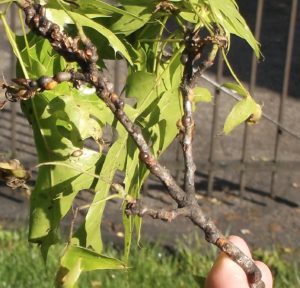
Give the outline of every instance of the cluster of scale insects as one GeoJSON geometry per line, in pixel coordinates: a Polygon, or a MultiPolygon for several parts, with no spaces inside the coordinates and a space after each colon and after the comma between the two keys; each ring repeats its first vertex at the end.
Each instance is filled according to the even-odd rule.
{"type": "Polygon", "coordinates": [[[39,79],[35,80],[26,79],[22,78],[12,79],[13,82],[19,86],[11,86],[13,85],[2,84],[2,88],[6,90],[5,95],[7,100],[13,102],[30,99],[37,93],[35,92],[41,92],[45,90],[53,90],[57,85],[59,83],[72,80],[72,72],[58,72],[54,77],[46,76],[41,76],[39,79]]]}
{"type": "Polygon", "coordinates": [[[25,22],[30,28],[34,32],[38,35],[40,35],[49,40],[53,48],[62,55],[67,62],[77,62],[82,68],[84,67],[88,68],[90,64],[95,64],[98,60],[98,56],[96,47],[92,44],[90,40],[86,38],[84,41],[78,36],[74,38],[67,36],[65,32],[60,30],[60,26],[54,23],[46,18],[46,10],[44,6],[37,4],[33,5],[29,5],[24,8],[23,9],[26,16],[25,22]],[[83,44],[83,49],[79,49],[81,44],[83,44]]]}

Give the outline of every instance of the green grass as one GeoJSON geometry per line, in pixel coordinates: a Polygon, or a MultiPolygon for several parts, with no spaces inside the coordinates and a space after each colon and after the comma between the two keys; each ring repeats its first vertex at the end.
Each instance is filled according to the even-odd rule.
{"type": "MultiPolygon", "coordinates": [[[[130,265],[132,268],[126,271],[97,271],[83,274],[79,283],[79,288],[128,287],[143,287],[147,288],[166,287],[203,287],[204,279],[212,264],[217,252],[214,248],[201,247],[201,241],[195,241],[192,250],[190,244],[187,245],[182,242],[178,244],[176,253],[170,253],[161,247],[157,246],[146,245],[142,248],[133,249],[130,265]]],[[[53,284],[58,262],[60,249],[50,250],[47,266],[45,266],[40,256],[39,249],[27,244],[25,234],[15,231],[0,230],[0,288],[47,288],[54,287],[53,284]]],[[[275,278],[275,287],[285,288],[286,287],[293,288],[300,287],[299,268],[295,264],[287,263],[281,259],[279,250],[269,251],[259,250],[255,252],[255,256],[260,258],[271,267],[275,278]]],[[[119,252],[115,249],[109,248],[106,254],[112,256],[119,256],[119,252]]]]}

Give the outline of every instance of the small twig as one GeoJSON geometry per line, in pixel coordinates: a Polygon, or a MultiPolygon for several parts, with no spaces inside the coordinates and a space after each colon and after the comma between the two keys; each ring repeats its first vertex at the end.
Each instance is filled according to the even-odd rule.
{"type": "Polygon", "coordinates": [[[134,202],[129,202],[126,206],[125,213],[128,215],[136,215],[143,217],[147,215],[155,219],[170,222],[179,216],[183,216],[189,218],[193,223],[204,231],[206,241],[215,245],[223,252],[227,254],[232,260],[239,264],[246,274],[249,282],[251,284],[251,288],[265,288],[264,282],[261,279],[262,276],[260,271],[254,263],[252,259],[248,257],[237,247],[231,242],[220,232],[212,221],[204,215],[201,208],[196,204],[178,209],[169,210],[163,209],[157,209],[149,208],[141,203],[139,200],[134,202]]]}
{"type": "Polygon", "coordinates": [[[185,185],[185,190],[187,194],[187,199],[192,204],[195,200],[195,176],[194,176],[196,168],[193,157],[193,149],[192,144],[195,125],[193,117],[192,106],[193,94],[192,90],[195,84],[196,79],[208,68],[213,65],[219,46],[224,45],[228,42],[224,41],[224,37],[216,35],[215,37],[210,36],[203,38],[201,38],[199,30],[193,31],[187,30],[185,37],[185,48],[182,54],[181,61],[184,66],[184,70],[180,88],[183,98],[183,105],[184,115],[182,118],[182,124],[183,128],[182,133],[182,138],[181,142],[183,151],[185,167],[184,181],[185,185]]]}
{"type": "Polygon", "coordinates": [[[139,200],[131,202],[128,202],[125,209],[125,212],[127,216],[133,215],[137,215],[141,217],[143,217],[147,215],[153,218],[154,219],[159,219],[163,221],[171,222],[172,221],[179,216],[189,216],[191,212],[189,207],[187,206],[182,208],[176,209],[158,209],[150,208],[143,204],[142,201],[139,200]]]}
{"type": "MultiPolygon", "coordinates": [[[[97,94],[105,103],[131,136],[140,151],[140,159],[146,165],[148,169],[162,181],[168,189],[170,196],[178,203],[179,209],[170,211],[165,210],[145,209],[140,210],[140,208],[132,209],[139,205],[132,205],[131,210],[128,206],[127,213],[137,214],[141,216],[145,215],[169,221],[180,215],[188,217],[192,222],[203,230],[208,241],[216,245],[242,267],[246,273],[249,281],[253,287],[260,288],[264,287],[261,277],[261,273],[253,261],[223,236],[216,227],[202,212],[201,208],[194,202],[188,201],[186,193],[180,188],[166,168],[160,165],[151,152],[150,148],[142,134],[140,127],[133,123],[125,113],[123,109],[124,103],[113,91],[113,86],[103,78],[96,64],[98,58],[97,49],[88,38],[82,40],[83,49],[79,50],[78,38],[73,39],[60,30],[59,26],[46,19],[43,6],[37,5],[31,5],[29,1],[24,1],[21,5],[26,15],[26,23],[33,31],[49,40],[55,50],[63,56],[68,61],[74,61],[78,63],[82,70],[83,80],[94,86],[97,94]]],[[[189,82],[198,73],[193,70],[196,57],[187,60],[190,61],[189,69],[185,74],[189,82]]],[[[202,66],[196,65],[198,71],[210,65],[209,62],[202,66]]],[[[200,51],[195,51],[195,57],[200,51]]],[[[188,97],[189,93],[184,92],[188,97]]],[[[190,85],[184,85],[185,87],[190,85]]]]}

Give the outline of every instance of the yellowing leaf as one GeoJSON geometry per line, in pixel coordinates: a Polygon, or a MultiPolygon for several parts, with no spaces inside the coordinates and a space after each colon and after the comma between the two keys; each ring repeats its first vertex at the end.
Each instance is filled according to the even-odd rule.
{"type": "Polygon", "coordinates": [[[260,50],[259,45],[249,28],[245,20],[239,12],[238,7],[235,0],[208,0],[212,15],[215,22],[222,26],[226,31],[228,33],[234,34],[243,39],[246,40],[251,47],[254,51],[258,59],[260,55],[260,50]]]}
{"type": "Polygon", "coordinates": [[[3,173],[20,179],[28,179],[30,175],[29,173],[18,160],[15,159],[7,161],[1,162],[0,163],[0,177],[2,172],[3,173]]]}
{"type": "Polygon", "coordinates": [[[225,134],[229,134],[232,130],[243,122],[248,119],[249,116],[255,112],[256,108],[256,102],[249,96],[244,99],[240,101],[233,107],[226,120],[224,125],[224,129],[223,130],[225,134]]]}

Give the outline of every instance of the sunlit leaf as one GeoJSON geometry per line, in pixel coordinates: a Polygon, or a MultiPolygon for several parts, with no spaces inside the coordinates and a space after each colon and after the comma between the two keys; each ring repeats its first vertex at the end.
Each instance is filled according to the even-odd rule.
{"type": "Polygon", "coordinates": [[[77,13],[71,12],[70,13],[75,21],[78,21],[81,26],[84,26],[89,27],[95,30],[106,38],[109,42],[109,44],[116,52],[120,52],[126,59],[132,65],[132,61],[130,56],[125,46],[124,45],[114,33],[102,25],[97,22],[94,21],[83,15],[77,13]]]}
{"type": "Polygon", "coordinates": [[[226,119],[223,130],[225,134],[226,134],[230,133],[233,129],[248,119],[250,115],[254,113],[256,109],[256,102],[249,96],[240,101],[234,106],[229,114],[226,119]]]}
{"type": "Polygon", "coordinates": [[[219,24],[230,33],[234,34],[241,38],[245,39],[255,52],[256,56],[259,57],[260,55],[260,50],[259,45],[249,28],[246,22],[239,12],[238,7],[235,0],[208,0],[209,5],[213,15],[215,22],[219,24]]]}
{"type": "Polygon", "coordinates": [[[212,101],[212,97],[211,93],[207,88],[199,87],[195,87],[193,90],[194,97],[193,101],[197,103],[198,102],[210,102],[212,101]]]}
{"type": "Polygon", "coordinates": [[[117,19],[111,24],[110,29],[116,33],[121,33],[125,35],[128,35],[136,31],[145,25],[150,19],[155,8],[154,0],[126,1],[120,0],[122,1],[118,1],[123,4],[124,10],[131,14],[129,15],[124,15],[118,19],[117,19]],[[135,15],[136,17],[134,20],[131,15],[135,15]]]}
{"type": "Polygon", "coordinates": [[[57,274],[56,281],[56,286],[63,288],[72,288],[75,284],[81,273],[87,271],[99,270],[108,269],[125,269],[126,267],[125,263],[117,259],[105,256],[97,253],[89,249],[83,247],[75,246],[69,246],[65,252],[61,260],[61,266],[57,274]]]}
{"type": "Polygon", "coordinates": [[[236,83],[228,82],[221,85],[230,90],[236,91],[235,92],[244,97],[247,97],[249,94],[250,93],[238,84],[236,83]]]}
{"type": "Polygon", "coordinates": [[[0,162],[0,178],[2,174],[19,178],[20,179],[28,179],[30,174],[29,173],[19,161],[15,159],[12,160],[0,162]]]}

